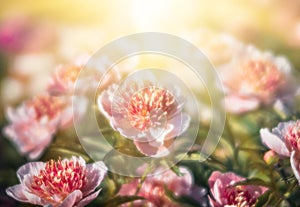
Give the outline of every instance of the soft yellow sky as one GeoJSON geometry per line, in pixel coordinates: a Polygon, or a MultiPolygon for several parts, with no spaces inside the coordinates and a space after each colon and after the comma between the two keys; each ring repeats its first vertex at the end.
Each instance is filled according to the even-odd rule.
{"type": "MultiPolygon", "coordinates": [[[[295,25],[300,24],[300,0],[58,0],[48,1],[26,0],[1,1],[0,16],[4,17],[13,13],[28,13],[39,19],[44,19],[57,24],[96,26],[103,29],[106,35],[114,39],[121,36],[138,32],[149,31],[168,32],[166,33],[179,34],[200,29],[207,28],[221,32],[229,33],[245,41],[265,47],[274,44],[272,41],[286,41],[292,46],[294,45],[291,35],[293,35],[295,29],[295,25]]],[[[300,48],[300,36],[299,38],[299,46],[300,48]]]]}

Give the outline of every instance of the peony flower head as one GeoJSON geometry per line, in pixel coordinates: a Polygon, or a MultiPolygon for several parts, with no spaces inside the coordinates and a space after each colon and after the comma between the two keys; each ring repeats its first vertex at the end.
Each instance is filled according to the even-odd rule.
{"type": "Polygon", "coordinates": [[[2,20],[0,27],[0,50],[9,53],[14,54],[22,52],[39,52],[42,50],[52,46],[56,38],[54,28],[51,26],[44,23],[42,24],[34,21],[27,16],[23,14],[14,15],[4,19],[4,21],[2,20]]]}
{"type": "Polygon", "coordinates": [[[254,109],[261,105],[269,105],[273,103],[278,99],[284,99],[284,97],[289,95],[292,91],[291,82],[291,74],[290,76],[291,67],[290,63],[283,57],[276,57],[267,52],[262,52],[252,46],[248,46],[240,53],[234,56],[231,61],[220,69],[222,78],[227,91],[226,102],[227,109],[231,112],[236,113],[243,113],[254,109]]]}
{"type": "Polygon", "coordinates": [[[293,121],[283,122],[279,123],[277,127],[273,128],[271,132],[267,129],[265,128],[260,130],[260,135],[263,143],[272,150],[278,154],[282,156],[286,156],[290,157],[290,161],[293,172],[300,183],[300,162],[299,158],[300,152],[300,120],[296,120],[298,121],[293,121]]]}
{"type": "Polygon", "coordinates": [[[61,119],[61,114],[63,106],[63,102],[57,98],[45,95],[46,96],[38,96],[24,103],[16,109],[10,108],[7,109],[7,119],[9,120],[10,124],[4,128],[4,133],[17,147],[20,153],[27,156],[31,159],[35,159],[39,157],[51,141],[53,135],[56,131],[59,126],[61,119]]]}
{"type": "Polygon", "coordinates": [[[78,76],[82,66],[78,64],[79,65],[73,64],[75,65],[61,65],[57,67],[55,72],[48,86],[48,92],[52,95],[62,95],[71,94],[73,91],[75,86],[75,82],[78,76]]]}
{"type": "Polygon", "coordinates": [[[119,73],[117,71],[115,67],[107,73],[104,69],[108,66],[103,63],[99,60],[97,61],[93,59],[89,63],[90,55],[84,54],[75,59],[73,63],[69,65],[61,65],[57,67],[55,72],[49,82],[48,87],[48,92],[52,95],[56,96],[71,95],[74,93],[75,87],[77,84],[76,90],[80,89],[80,93],[83,94],[87,93],[89,90],[97,88],[98,91],[100,91],[107,87],[107,86],[120,79],[119,73]],[[80,77],[79,75],[83,68],[83,73],[80,77]],[[99,85],[99,80],[101,84],[99,85]]]}
{"type": "Polygon", "coordinates": [[[140,152],[148,156],[162,156],[169,153],[168,148],[172,143],[174,138],[184,132],[189,125],[190,120],[190,116],[182,112],[184,101],[183,97],[175,87],[162,87],[152,81],[135,81],[133,80],[120,86],[114,84],[100,94],[97,101],[100,112],[105,115],[113,129],[119,131],[122,136],[134,140],[134,144],[140,152]]]}
{"type": "Polygon", "coordinates": [[[214,171],[211,175],[208,181],[211,191],[213,198],[210,198],[210,204],[214,207],[227,207],[231,206],[240,207],[240,206],[247,207],[254,207],[257,201],[258,197],[266,191],[266,187],[248,185],[246,186],[235,186],[236,183],[245,180],[245,178],[239,176],[231,172],[225,173],[224,174],[218,171],[214,171]]]}
{"type": "MultiPolygon", "coordinates": [[[[137,195],[145,198],[145,200],[135,201],[133,206],[137,207],[140,206],[151,206],[155,207],[164,206],[177,207],[182,206],[166,196],[165,188],[173,192],[174,196],[179,197],[184,195],[189,196],[193,198],[201,204],[205,202],[205,198],[206,192],[204,188],[201,188],[193,184],[193,180],[190,172],[184,167],[180,167],[179,169],[182,176],[177,176],[173,171],[169,170],[161,173],[158,168],[154,173],[160,173],[153,176],[149,176],[143,181],[142,185],[137,194],[137,195]]],[[[119,192],[119,194],[123,196],[134,195],[140,183],[140,179],[136,178],[127,184],[123,184],[119,192]]]]}
{"type": "Polygon", "coordinates": [[[105,175],[107,170],[102,162],[98,162],[86,165],[85,161],[80,157],[73,157],[69,159],[60,160],[56,161],[52,160],[46,163],[42,162],[34,162],[28,163],[19,168],[17,174],[21,184],[10,187],[6,190],[7,194],[18,201],[30,203],[36,205],[50,205],[54,207],[81,207],[85,206],[99,195],[100,190],[96,191],[94,190],[99,186],[105,175]]]}
{"type": "Polygon", "coordinates": [[[300,142],[299,144],[300,136],[300,120],[296,120],[298,121],[293,121],[283,122],[279,123],[277,127],[273,128],[271,132],[267,129],[265,128],[260,130],[260,135],[263,143],[272,150],[279,154],[279,155],[286,156],[290,156],[291,152],[293,151],[300,152],[300,142]]]}

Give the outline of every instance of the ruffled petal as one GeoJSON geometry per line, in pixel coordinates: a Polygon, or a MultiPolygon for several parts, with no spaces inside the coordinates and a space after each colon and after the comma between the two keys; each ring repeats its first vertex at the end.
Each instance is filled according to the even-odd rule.
{"type": "Polygon", "coordinates": [[[26,196],[25,196],[23,192],[24,190],[23,185],[19,184],[20,185],[16,185],[8,188],[6,190],[7,195],[21,202],[29,202],[29,201],[26,196]]]}
{"type": "Polygon", "coordinates": [[[69,195],[68,196],[61,204],[56,207],[71,207],[75,206],[75,204],[79,202],[82,198],[82,192],[80,190],[76,190],[74,191],[69,195]]]}
{"type": "Polygon", "coordinates": [[[23,182],[25,176],[28,175],[38,175],[41,169],[45,167],[45,163],[41,162],[31,162],[29,163],[28,163],[20,167],[17,172],[17,175],[21,183],[22,182],[23,182]]]}
{"type": "Polygon", "coordinates": [[[260,130],[260,135],[263,143],[268,147],[277,153],[284,156],[290,156],[290,153],[284,142],[277,136],[273,134],[267,129],[265,128],[260,130]]]}
{"type": "Polygon", "coordinates": [[[96,199],[100,191],[100,190],[97,191],[89,195],[80,201],[76,206],[77,207],[83,207],[90,203],[92,200],[96,199]]]}
{"type": "Polygon", "coordinates": [[[88,164],[86,167],[87,173],[88,181],[82,190],[84,196],[88,195],[95,190],[96,187],[99,186],[107,172],[107,168],[104,164],[104,163],[100,161],[92,164],[88,164]]]}
{"type": "Polygon", "coordinates": [[[293,172],[299,183],[300,183],[300,167],[299,156],[297,156],[295,151],[292,151],[291,154],[290,161],[293,172]]]}

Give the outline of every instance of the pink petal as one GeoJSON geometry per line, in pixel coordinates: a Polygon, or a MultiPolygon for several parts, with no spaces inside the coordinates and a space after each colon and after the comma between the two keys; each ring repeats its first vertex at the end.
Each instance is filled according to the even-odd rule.
{"type": "Polygon", "coordinates": [[[293,172],[299,183],[300,183],[300,167],[299,156],[297,156],[295,151],[292,151],[291,154],[290,161],[293,172]]]}
{"type": "Polygon", "coordinates": [[[104,164],[104,163],[99,161],[92,164],[89,164],[86,166],[88,181],[87,183],[82,190],[84,196],[89,194],[94,191],[97,186],[99,186],[107,172],[107,168],[104,164]]]}
{"type": "Polygon", "coordinates": [[[111,119],[112,113],[112,103],[114,95],[114,93],[117,89],[118,86],[114,84],[113,84],[105,91],[101,93],[97,99],[97,105],[99,110],[107,119],[111,119]]]}
{"type": "Polygon", "coordinates": [[[77,207],[83,207],[90,203],[92,200],[96,199],[100,191],[100,190],[97,191],[89,195],[80,201],[76,206],[77,207]]]}
{"type": "Polygon", "coordinates": [[[290,153],[285,144],[279,137],[273,134],[267,129],[265,128],[260,130],[260,135],[263,143],[271,149],[277,153],[284,156],[290,156],[290,153]]]}
{"type": "Polygon", "coordinates": [[[187,130],[190,124],[190,121],[191,119],[189,115],[185,113],[180,113],[182,114],[177,115],[167,123],[170,124],[174,126],[174,130],[173,130],[165,137],[170,138],[174,138],[181,135],[183,133],[187,130]]]}
{"type": "Polygon", "coordinates": [[[138,150],[142,153],[147,156],[153,156],[159,153],[160,149],[161,151],[164,150],[158,147],[154,147],[151,145],[155,145],[151,142],[155,142],[157,141],[148,142],[144,142],[134,141],[134,143],[138,150]]]}
{"type": "Polygon", "coordinates": [[[23,190],[24,192],[23,186],[22,184],[18,184],[20,185],[16,185],[8,188],[6,190],[7,195],[15,199],[16,200],[23,202],[29,202],[29,201],[25,195],[24,196],[23,190]]]}
{"type": "Polygon", "coordinates": [[[76,190],[74,191],[69,195],[68,196],[61,204],[56,207],[70,207],[75,206],[75,204],[79,202],[82,198],[82,192],[80,190],[76,190]]]}
{"type": "Polygon", "coordinates": [[[21,183],[22,182],[23,182],[25,176],[28,175],[38,175],[41,169],[43,169],[45,167],[45,163],[41,162],[30,162],[20,167],[17,172],[17,175],[21,183]]]}
{"type": "Polygon", "coordinates": [[[235,95],[227,95],[225,99],[225,102],[226,110],[232,113],[238,114],[243,113],[254,110],[255,109],[259,106],[259,101],[255,98],[243,98],[239,96],[235,95]]]}
{"type": "Polygon", "coordinates": [[[134,195],[137,188],[139,184],[139,179],[135,179],[137,178],[133,179],[130,183],[126,183],[122,185],[121,189],[120,189],[118,194],[120,195],[127,196],[125,195],[131,196],[129,195],[134,195]]]}
{"type": "Polygon", "coordinates": [[[27,190],[24,190],[23,192],[26,197],[27,198],[29,203],[37,205],[46,205],[47,203],[47,202],[43,200],[39,197],[32,193],[27,190]]]}

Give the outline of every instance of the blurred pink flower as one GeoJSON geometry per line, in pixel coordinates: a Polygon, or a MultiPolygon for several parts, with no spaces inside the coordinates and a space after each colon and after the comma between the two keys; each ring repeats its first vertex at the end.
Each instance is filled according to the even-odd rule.
{"type": "Polygon", "coordinates": [[[49,84],[47,89],[50,94],[53,95],[60,95],[71,94],[73,91],[75,86],[75,82],[79,73],[81,69],[81,65],[77,65],[73,64],[75,65],[61,65],[57,67],[55,72],[49,84]]]}
{"type": "Polygon", "coordinates": [[[271,133],[268,128],[265,128],[260,130],[260,135],[263,143],[272,150],[276,152],[278,154],[284,156],[290,157],[291,166],[294,173],[299,182],[300,182],[300,161],[299,157],[300,153],[300,120],[296,120],[298,121],[293,121],[283,122],[279,123],[277,127],[273,128],[271,133]]]}
{"type": "Polygon", "coordinates": [[[51,95],[56,96],[63,96],[67,95],[69,96],[73,94],[75,88],[75,84],[81,70],[85,65],[90,57],[91,56],[87,54],[83,54],[75,58],[75,59],[72,64],[66,65],[61,65],[57,66],[55,71],[48,84],[47,90],[51,95]]]}
{"type": "Polygon", "coordinates": [[[218,171],[214,171],[211,175],[208,181],[211,191],[213,198],[210,198],[210,204],[214,207],[237,207],[241,206],[254,207],[258,197],[266,191],[265,187],[249,185],[242,186],[238,185],[239,186],[234,186],[237,182],[245,180],[245,178],[238,176],[231,172],[225,173],[223,174],[218,171]]]}
{"type": "MultiPolygon", "coordinates": [[[[165,190],[165,188],[171,191],[177,197],[184,196],[182,195],[189,196],[200,203],[198,204],[205,203],[205,200],[206,190],[197,186],[193,184],[193,180],[190,172],[184,167],[180,167],[179,169],[183,176],[177,176],[172,170],[168,170],[162,173],[157,174],[149,176],[143,181],[141,187],[136,195],[146,198],[143,200],[135,201],[133,206],[136,207],[149,206],[158,207],[163,206],[174,207],[178,207],[183,206],[167,197],[165,190]]],[[[136,178],[127,184],[123,184],[119,192],[120,195],[124,196],[135,195],[137,189],[141,180],[136,178]]],[[[130,206],[126,204],[125,206],[130,206]]]]}
{"type": "Polygon", "coordinates": [[[134,143],[138,150],[145,155],[157,157],[167,155],[169,152],[168,148],[172,145],[175,137],[181,135],[188,128],[190,120],[190,116],[181,112],[184,104],[184,98],[174,86],[169,87],[168,89],[157,86],[153,82],[145,80],[146,81],[141,80],[140,82],[136,81],[131,82],[122,86],[123,87],[120,91],[118,85],[114,84],[100,94],[97,100],[99,111],[108,118],[113,129],[119,131],[122,136],[134,140],[134,143]]]}
{"type": "Polygon", "coordinates": [[[298,121],[293,121],[283,122],[279,123],[277,127],[273,128],[271,133],[267,128],[260,129],[260,135],[263,143],[272,150],[279,154],[279,155],[286,156],[290,156],[292,151],[300,152],[300,145],[299,141],[300,137],[300,120],[296,120],[298,121]]]}
{"type": "Polygon", "coordinates": [[[49,145],[52,139],[53,134],[55,133],[61,122],[62,118],[61,114],[64,106],[64,104],[60,99],[53,97],[45,95],[46,96],[38,96],[22,104],[22,105],[15,109],[9,107],[7,110],[7,119],[9,120],[10,124],[4,128],[4,133],[17,147],[20,153],[27,156],[31,159],[35,159],[39,157],[47,146],[49,145]]]}
{"type": "Polygon", "coordinates": [[[95,191],[96,187],[101,183],[106,173],[107,169],[102,162],[98,162],[86,165],[85,161],[80,157],[78,158],[74,156],[70,159],[59,160],[57,161],[52,160],[46,163],[42,162],[31,162],[21,166],[17,172],[18,177],[21,183],[6,189],[7,194],[18,201],[30,203],[36,205],[50,205],[54,207],[81,207],[85,206],[98,196],[100,190],[95,191]]]}
{"type": "Polygon", "coordinates": [[[269,105],[274,103],[278,99],[287,99],[286,97],[290,95],[293,90],[290,72],[291,70],[291,66],[287,59],[283,57],[276,57],[268,52],[262,52],[251,46],[247,46],[244,50],[232,57],[232,60],[228,63],[223,65],[219,70],[224,84],[227,95],[225,100],[227,111],[234,113],[242,113],[256,109],[259,105],[269,105]]]}
{"type": "Polygon", "coordinates": [[[101,62],[96,64],[94,59],[90,65],[86,65],[90,57],[91,56],[87,54],[83,54],[76,58],[72,64],[68,65],[61,65],[57,67],[48,85],[47,89],[50,94],[56,96],[72,95],[74,92],[76,84],[77,86],[76,90],[79,90],[83,94],[87,93],[88,90],[97,88],[97,91],[100,91],[107,87],[107,86],[120,79],[119,73],[114,69],[109,71],[105,73],[105,67],[107,66],[101,64],[101,62]],[[80,71],[85,67],[90,67],[83,72],[83,76],[79,77],[80,71]],[[100,87],[99,85],[99,81],[101,81],[100,87]]]}
{"type": "Polygon", "coordinates": [[[29,52],[33,52],[42,50],[52,46],[55,41],[55,32],[53,28],[44,23],[42,24],[37,22],[33,22],[30,18],[24,15],[16,15],[18,16],[13,16],[3,20],[0,26],[0,49],[5,52],[12,53],[19,53],[24,51],[29,52]]]}

